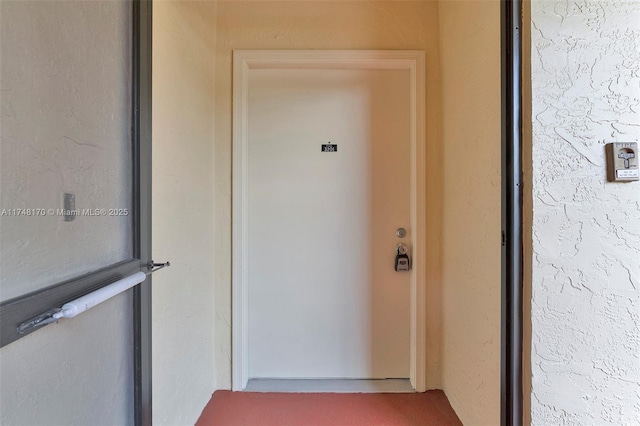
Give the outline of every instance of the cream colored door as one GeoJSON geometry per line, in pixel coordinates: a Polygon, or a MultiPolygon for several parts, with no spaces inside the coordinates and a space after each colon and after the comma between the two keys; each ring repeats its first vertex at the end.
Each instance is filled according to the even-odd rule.
{"type": "Polygon", "coordinates": [[[410,273],[394,271],[395,247],[400,241],[411,245],[410,212],[410,82],[408,70],[250,69],[249,74],[248,124],[248,326],[249,378],[408,378],[410,371],[410,273]],[[395,234],[399,227],[407,228],[407,237],[400,239],[395,234]],[[322,145],[333,145],[337,150],[323,153],[322,145]]]}

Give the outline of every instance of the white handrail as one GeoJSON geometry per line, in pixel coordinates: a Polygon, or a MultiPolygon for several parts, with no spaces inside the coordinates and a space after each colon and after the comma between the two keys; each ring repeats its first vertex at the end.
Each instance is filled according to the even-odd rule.
{"type": "Polygon", "coordinates": [[[142,282],[147,278],[145,272],[137,272],[133,274],[70,302],[64,304],[59,312],[56,312],[53,316],[54,319],[67,318],[72,318],[91,308],[132,287],[142,282]]]}
{"type": "Polygon", "coordinates": [[[72,318],[89,309],[132,287],[145,281],[146,277],[152,273],[166,267],[170,266],[170,262],[158,263],[151,261],[147,264],[148,272],[137,272],[106,286],[72,301],[65,303],[62,307],[51,309],[31,319],[20,324],[17,328],[18,334],[24,334],[42,326],[55,322],[62,318],[72,318]]]}

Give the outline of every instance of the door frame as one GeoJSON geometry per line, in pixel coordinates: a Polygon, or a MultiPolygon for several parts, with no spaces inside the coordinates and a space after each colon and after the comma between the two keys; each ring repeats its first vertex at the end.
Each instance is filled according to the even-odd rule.
{"type": "Polygon", "coordinates": [[[524,371],[524,357],[528,355],[524,350],[524,233],[525,224],[530,230],[531,224],[524,222],[523,198],[525,193],[523,177],[523,35],[523,0],[503,0],[500,5],[501,33],[501,107],[502,113],[501,180],[502,198],[501,202],[502,230],[501,295],[501,391],[500,400],[501,426],[514,426],[526,423],[527,411],[531,407],[525,407],[523,383],[523,374],[531,375],[530,371],[524,371]]]}
{"type": "Polygon", "coordinates": [[[248,223],[248,85],[249,69],[319,69],[410,70],[411,104],[411,228],[413,236],[411,286],[411,313],[410,380],[414,389],[419,392],[426,391],[426,218],[426,178],[425,105],[426,101],[425,80],[425,55],[423,51],[403,50],[233,50],[233,127],[232,140],[233,152],[232,193],[232,390],[242,391],[248,383],[248,223]]]}

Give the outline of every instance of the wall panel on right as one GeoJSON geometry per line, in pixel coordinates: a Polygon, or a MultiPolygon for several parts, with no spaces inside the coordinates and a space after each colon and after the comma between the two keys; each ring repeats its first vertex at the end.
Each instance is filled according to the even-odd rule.
{"type": "Polygon", "coordinates": [[[635,424],[640,418],[640,187],[638,183],[606,183],[604,144],[608,142],[640,141],[640,1],[560,1],[535,1],[531,2],[532,174],[532,318],[531,357],[532,379],[531,412],[533,425],[593,424],[635,424]]]}

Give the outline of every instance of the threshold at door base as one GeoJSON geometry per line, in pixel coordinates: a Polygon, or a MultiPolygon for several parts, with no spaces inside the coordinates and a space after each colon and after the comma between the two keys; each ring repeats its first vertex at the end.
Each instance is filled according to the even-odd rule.
{"type": "Polygon", "coordinates": [[[409,379],[250,379],[244,391],[251,392],[277,392],[300,393],[413,393],[415,392],[410,383],[409,379]]]}

